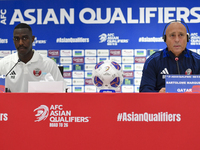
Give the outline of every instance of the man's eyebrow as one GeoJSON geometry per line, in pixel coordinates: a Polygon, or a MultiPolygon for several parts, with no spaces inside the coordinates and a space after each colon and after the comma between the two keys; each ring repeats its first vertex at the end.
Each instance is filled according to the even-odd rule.
{"type": "MultiPolygon", "coordinates": [[[[28,35],[22,35],[22,37],[28,37],[28,35]]],[[[18,36],[12,36],[15,37],[20,37],[18,36]]]]}

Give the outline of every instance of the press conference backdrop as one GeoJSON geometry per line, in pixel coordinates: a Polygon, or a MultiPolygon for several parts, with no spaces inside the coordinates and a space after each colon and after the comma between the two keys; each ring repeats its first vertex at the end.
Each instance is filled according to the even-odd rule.
{"type": "Polygon", "coordinates": [[[21,22],[28,23],[32,28],[35,39],[32,48],[53,59],[58,65],[62,65],[64,69],[63,75],[69,86],[69,92],[99,92],[93,85],[91,77],[93,67],[99,62],[105,60],[110,59],[120,64],[124,71],[124,81],[121,87],[117,92],[139,92],[139,87],[144,63],[148,57],[156,51],[160,50],[166,47],[162,39],[163,29],[168,22],[175,20],[181,20],[187,23],[191,35],[191,39],[188,43],[187,47],[195,52],[200,53],[200,2],[195,0],[170,0],[166,1],[152,0],[103,0],[99,1],[89,0],[58,0],[54,1],[44,0],[20,0],[16,1],[10,0],[0,0],[0,59],[16,51],[12,40],[14,27],[21,22]]]}

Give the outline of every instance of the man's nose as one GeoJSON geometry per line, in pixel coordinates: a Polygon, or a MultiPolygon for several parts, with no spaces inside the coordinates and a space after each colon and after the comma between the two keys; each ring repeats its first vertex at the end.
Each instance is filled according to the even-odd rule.
{"type": "Polygon", "coordinates": [[[19,41],[19,45],[23,45],[23,41],[20,37],[19,41]]]}
{"type": "Polygon", "coordinates": [[[175,37],[175,41],[178,42],[179,40],[179,36],[177,34],[175,37]]]}

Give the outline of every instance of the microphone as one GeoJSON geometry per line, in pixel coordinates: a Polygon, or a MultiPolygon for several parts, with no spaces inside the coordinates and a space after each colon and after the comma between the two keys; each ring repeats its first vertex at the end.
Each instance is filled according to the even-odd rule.
{"type": "Polygon", "coordinates": [[[15,64],[5,76],[7,77],[7,76],[13,69],[18,63],[19,62],[22,60],[18,59],[17,63],[15,63],[15,64]]]}
{"type": "Polygon", "coordinates": [[[178,74],[180,75],[179,65],[178,62],[179,58],[177,56],[175,59],[177,66],[178,74]]]}
{"type": "MultiPolygon", "coordinates": [[[[15,63],[15,64],[5,76],[5,81],[6,79],[6,78],[10,72],[11,72],[18,63],[19,62],[22,60],[18,59],[17,63],[15,63]]],[[[9,88],[5,87],[5,92],[8,93],[6,92],[11,92],[9,88]]]]}

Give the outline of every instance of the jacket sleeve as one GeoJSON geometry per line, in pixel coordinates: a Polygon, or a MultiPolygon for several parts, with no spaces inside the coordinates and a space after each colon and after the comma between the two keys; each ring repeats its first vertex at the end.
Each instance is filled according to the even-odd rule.
{"type": "Polygon", "coordinates": [[[148,58],[144,65],[142,78],[141,81],[139,92],[156,92],[160,91],[156,88],[157,77],[156,68],[156,63],[159,63],[155,61],[156,60],[150,57],[149,60],[148,58]]]}

